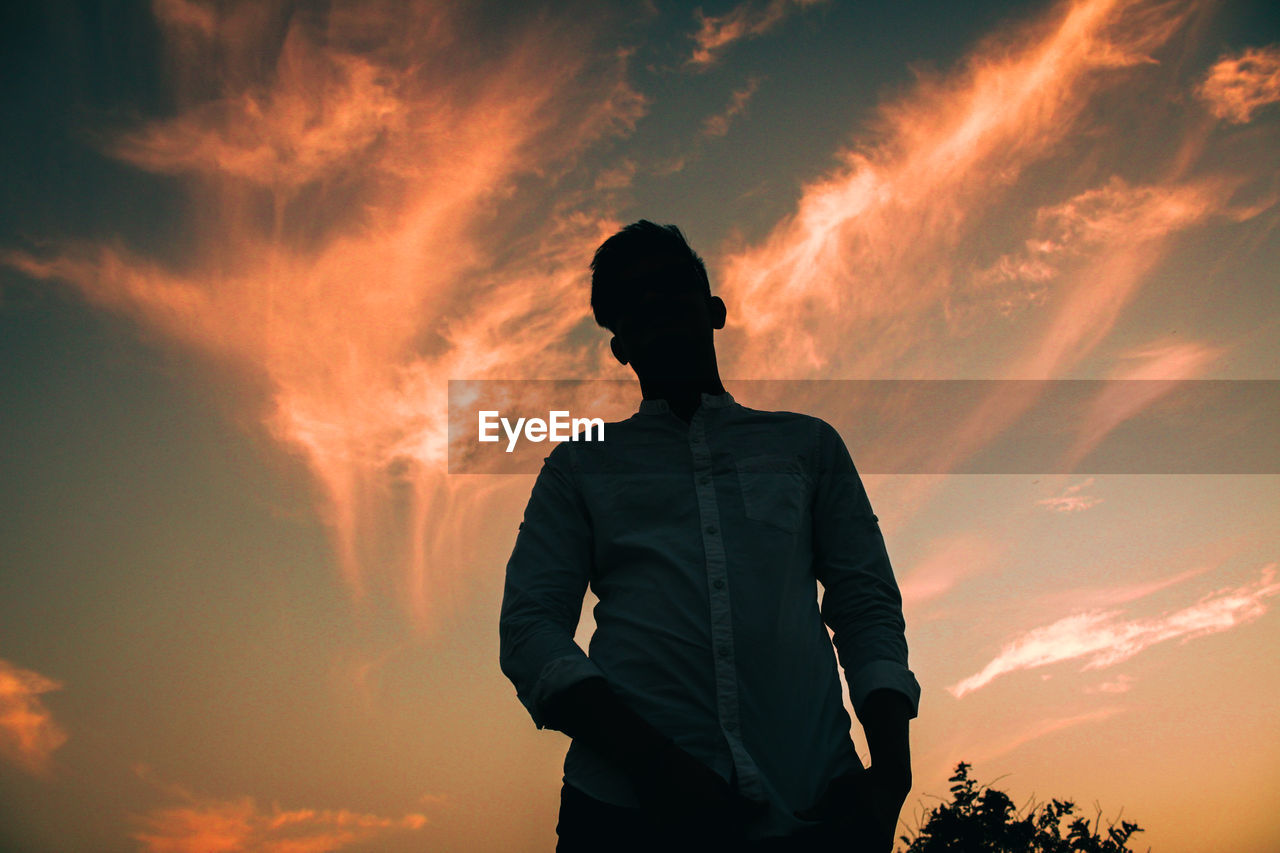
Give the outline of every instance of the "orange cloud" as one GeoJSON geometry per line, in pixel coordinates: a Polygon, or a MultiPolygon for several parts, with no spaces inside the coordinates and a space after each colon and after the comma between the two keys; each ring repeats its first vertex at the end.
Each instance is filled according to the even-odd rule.
{"type": "Polygon", "coordinates": [[[749,79],[746,86],[731,93],[729,103],[723,111],[707,118],[703,124],[702,133],[708,137],[720,137],[726,135],[734,119],[745,112],[747,105],[759,87],[760,80],[754,77],[749,79]]]}
{"type": "Polygon", "coordinates": [[[23,770],[38,775],[49,773],[52,754],[68,740],[66,733],[54,720],[51,713],[40,698],[41,694],[62,689],[62,684],[36,672],[20,668],[0,658],[0,755],[23,770]]]}
{"type": "Polygon", "coordinates": [[[1009,734],[1005,734],[990,743],[979,745],[966,749],[964,755],[974,755],[974,762],[986,762],[1004,755],[1028,743],[1051,734],[1081,725],[1108,719],[1125,710],[1118,706],[1110,706],[1068,716],[1048,718],[1035,721],[1009,734]]]}
{"type": "Polygon", "coordinates": [[[424,627],[430,623],[433,596],[444,597],[466,561],[448,535],[483,517],[483,508],[458,493],[465,486],[444,477],[447,379],[501,375],[589,376],[599,356],[568,334],[587,314],[584,273],[593,249],[616,225],[606,212],[567,192],[551,203],[522,187],[567,175],[595,142],[630,130],[647,103],[626,81],[627,54],[593,48],[593,35],[583,24],[540,17],[504,36],[499,50],[457,10],[426,2],[387,4],[374,0],[317,13],[285,15],[277,4],[237,3],[216,10],[173,0],[155,6],[179,85],[180,111],[115,139],[109,152],[141,169],[170,175],[189,195],[194,253],[166,264],[115,244],[65,246],[50,256],[10,251],[4,260],[32,277],[68,281],[96,304],[131,317],[171,342],[242,368],[266,394],[262,416],[272,434],[307,461],[315,473],[344,573],[358,600],[375,588],[404,604],[424,627]]]}
{"type": "Polygon", "coordinates": [[[700,23],[698,31],[693,36],[695,47],[688,61],[689,66],[704,68],[714,64],[720,54],[732,44],[745,38],[753,38],[763,35],[780,23],[796,6],[801,8],[819,3],[824,0],[770,0],[762,6],[748,0],[721,16],[707,16],[699,9],[696,14],[700,23]]]}
{"type": "Polygon", "coordinates": [[[1095,99],[1133,78],[1182,25],[1191,7],[1107,0],[1080,0],[1059,6],[1050,18],[988,40],[951,76],[924,76],[913,91],[880,107],[875,136],[840,154],[841,167],[804,187],[795,211],[756,246],[730,247],[722,262],[721,288],[731,306],[747,306],[738,319],[734,366],[747,375],[935,376],[948,361],[940,347],[948,331],[964,336],[990,322],[1000,306],[1035,305],[1037,299],[1017,296],[1025,277],[1037,290],[1049,288],[1067,307],[1009,375],[1052,379],[1104,331],[1161,251],[1158,237],[1200,221],[1222,195],[1212,187],[1171,185],[1133,188],[1118,178],[1090,191],[1070,190],[1067,202],[1051,203],[1029,221],[1016,206],[1014,190],[1028,169],[1077,142],[1095,99]],[[1002,261],[977,263],[992,228],[1011,234],[1027,251],[1002,261]],[[1104,292],[1091,284],[1116,279],[1104,292]]]}
{"type": "MultiPolygon", "coordinates": [[[[1152,274],[1176,244],[1176,238],[1214,218],[1237,219],[1230,200],[1233,190],[1254,176],[1188,170],[1203,146],[1200,117],[1191,111],[1162,130],[1166,139],[1176,139],[1165,167],[1132,181],[1107,169],[1130,144],[1101,121],[1096,105],[1178,95],[1167,79],[1154,72],[1198,4],[1108,0],[1069,0],[1026,25],[1004,29],[978,45],[953,73],[921,75],[915,88],[882,104],[869,132],[839,155],[839,166],[803,187],[794,211],[757,242],[727,241],[715,277],[732,314],[719,348],[726,375],[758,378],[1065,378],[1085,366],[1144,288],[1161,285],[1152,274]]],[[[954,470],[1033,408],[1044,385],[997,387],[958,421],[947,444],[920,447],[932,470],[954,470]]],[[[890,485],[919,505],[936,484],[912,482],[890,485]]],[[[1079,447],[1105,436],[1109,406],[1102,406],[1095,431],[1079,447]]]]}
{"type": "Polygon", "coordinates": [[[1133,685],[1133,678],[1125,674],[1119,674],[1113,679],[1101,682],[1091,687],[1085,689],[1085,693],[1093,693],[1116,694],[1125,693],[1131,690],[1133,685]]]}
{"type": "Polygon", "coordinates": [[[1080,483],[1065,488],[1061,495],[1044,499],[1038,500],[1037,504],[1058,512],[1077,512],[1087,510],[1100,503],[1104,500],[1094,496],[1077,494],[1083,489],[1089,487],[1095,480],[1091,477],[1080,483]]]}
{"type": "Polygon", "coordinates": [[[628,187],[632,184],[637,168],[635,161],[630,159],[625,159],[617,167],[600,171],[595,180],[594,185],[597,190],[609,190],[622,189],[628,187]]]}
{"type": "Polygon", "coordinates": [[[1222,58],[1212,67],[1198,90],[1198,94],[1207,102],[1212,113],[1217,117],[1232,123],[1248,123],[1259,109],[1280,101],[1280,46],[1272,46],[1247,48],[1236,56],[1222,58]]]}
{"type": "Polygon", "coordinates": [[[942,538],[931,546],[928,552],[907,571],[900,584],[900,590],[905,606],[915,606],[944,595],[965,579],[991,570],[1006,549],[1002,544],[979,534],[963,533],[942,538]]]}
{"type": "Polygon", "coordinates": [[[1216,563],[1221,563],[1220,559],[1178,573],[1171,576],[1150,581],[1111,587],[1095,590],[1073,591],[1070,596],[1077,601],[1087,601],[1092,606],[1112,606],[1137,600],[1180,584],[1186,581],[1204,574],[1217,567],[1216,563]]]}
{"type": "Polygon", "coordinates": [[[1119,425],[1149,408],[1176,388],[1178,381],[1202,376],[1213,363],[1220,359],[1226,349],[1195,342],[1160,342],[1123,353],[1119,357],[1122,362],[1137,362],[1125,365],[1113,373],[1115,379],[1141,381],[1108,383],[1089,406],[1078,436],[1061,465],[1065,470],[1074,467],[1094,449],[1119,425]]]}
{"type": "Polygon", "coordinates": [[[1063,203],[1040,210],[1037,216],[1039,231],[1038,253],[1062,265],[1063,287],[1058,306],[1043,333],[1021,360],[1017,371],[1026,378],[1050,377],[1061,373],[1102,341],[1168,248],[1168,238],[1204,221],[1212,214],[1225,209],[1235,181],[1211,178],[1192,182],[1134,186],[1115,176],[1106,185],[1085,191],[1063,203]]]}
{"type": "MultiPolygon", "coordinates": [[[[598,142],[630,132],[648,104],[627,82],[628,53],[595,46],[589,25],[533,16],[494,37],[448,4],[363,2],[303,14],[273,3],[200,4],[167,0],[154,5],[168,49],[179,110],[114,139],[107,150],[137,168],[169,176],[189,196],[192,253],[163,262],[119,244],[66,245],[48,254],[10,252],[2,259],[34,278],[71,282],[92,303],[133,318],[161,339],[243,369],[268,430],[312,469],[345,576],[358,601],[373,590],[402,602],[424,627],[467,563],[457,540],[487,516],[476,484],[444,476],[448,379],[617,375],[587,333],[585,261],[616,225],[607,198],[634,179],[634,162],[624,158],[592,172],[583,160],[598,142]]],[[[958,370],[953,343],[1015,320],[1024,324],[1024,338],[1000,339],[1005,364],[983,365],[983,373],[1055,378],[1075,367],[1110,329],[1167,251],[1168,239],[1221,211],[1233,183],[1211,177],[1183,180],[1176,169],[1146,184],[1116,179],[1037,181],[1032,212],[1014,201],[1029,169],[1095,138],[1091,109],[1099,96],[1135,84],[1195,5],[1075,0],[1035,23],[988,39],[954,74],[922,77],[914,90],[882,106],[874,134],[840,155],[842,166],[806,186],[794,212],[756,246],[728,245],[712,273],[733,314],[719,344],[726,376],[949,376],[958,370]]],[[[946,470],[973,454],[1035,402],[1033,398],[988,400],[963,421],[931,470],[946,470]]],[[[796,5],[773,1],[702,19],[697,44],[709,62],[732,42],[768,31],[796,5]]]]}
{"type": "MultiPolygon", "coordinates": [[[[224,800],[197,796],[177,785],[162,785],[169,794],[184,801],[183,805],[159,808],[135,818],[138,829],[130,835],[149,853],[327,853],[358,844],[362,845],[395,832],[420,830],[429,822],[423,814],[413,813],[397,819],[342,809],[283,809],[274,804],[268,809],[262,809],[249,797],[224,800]]],[[[139,768],[140,775],[149,775],[145,768],[139,768]]]]}
{"type": "Polygon", "coordinates": [[[296,188],[364,165],[363,157],[389,136],[406,131],[405,93],[395,90],[405,82],[391,77],[370,59],[327,49],[311,40],[300,27],[291,28],[279,53],[272,81],[196,105],[171,120],[159,121],[118,141],[111,150],[114,156],[153,172],[202,173],[220,178],[233,177],[272,187],[296,188]]]}
{"type": "Polygon", "coordinates": [[[1068,660],[1084,659],[1083,671],[1104,668],[1127,660],[1150,646],[1173,639],[1187,640],[1224,631],[1256,620],[1267,611],[1266,599],[1280,593],[1280,583],[1275,581],[1276,565],[1271,563],[1262,569],[1256,582],[1207,594],[1194,604],[1152,619],[1124,619],[1122,610],[1089,611],[1071,615],[1045,626],[1036,628],[1006,643],[996,657],[979,672],[947,688],[957,699],[988,684],[1000,676],[1022,670],[1033,669],[1068,660]]]}

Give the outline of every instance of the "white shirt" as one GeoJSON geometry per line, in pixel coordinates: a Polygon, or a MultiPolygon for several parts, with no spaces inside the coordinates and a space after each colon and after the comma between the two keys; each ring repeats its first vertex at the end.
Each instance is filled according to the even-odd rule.
{"type": "MultiPolygon", "coordinates": [[[[769,803],[767,813],[748,830],[752,837],[787,834],[802,826],[792,811],[812,806],[832,778],[858,765],[832,647],[834,640],[855,710],[877,688],[895,689],[908,697],[914,717],[921,689],[908,667],[901,601],[876,516],[843,441],[831,425],[808,415],[750,410],[727,394],[705,395],[687,425],[661,400],[643,400],[636,415],[605,427],[603,442],[561,442],[547,457],[533,488],[507,569],[500,624],[502,668],[540,729],[547,698],[583,679],[600,674],[634,711],[752,799],[769,803]],[[573,641],[588,583],[599,600],[588,655],[573,641]],[[816,589],[819,580],[825,589],[820,613],[816,589]]],[[[628,780],[615,766],[584,744],[574,740],[565,761],[565,781],[598,799],[624,807],[638,805],[628,780]]]]}

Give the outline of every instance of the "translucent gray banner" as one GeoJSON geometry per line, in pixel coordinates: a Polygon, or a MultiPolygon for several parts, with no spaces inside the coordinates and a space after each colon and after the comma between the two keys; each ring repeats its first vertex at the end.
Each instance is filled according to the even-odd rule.
{"type": "MultiPolygon", "coordinates": [[[[800,412],[824,419],[839,431],[863,474],[1277,474],[1280,470],[1280,380],[725,380],[724,385],[739,404],[756,409],[800,412]]],[[[636,414],[641,395],[635,380],[450,380],[448,471],[453,474],[536,474],[556,438],[585,440],[588,427],[594,440],[601,422],[607,443],[608,425],[636,414]]]]}

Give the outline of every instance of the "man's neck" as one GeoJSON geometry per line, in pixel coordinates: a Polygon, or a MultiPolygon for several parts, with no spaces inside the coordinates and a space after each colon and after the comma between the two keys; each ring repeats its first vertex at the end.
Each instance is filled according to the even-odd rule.
{"type": "Polygon", "coordinates": [[[673,413],[688,423],[701,403],[702,394],[718,395],[726,392],[717,372],[703,378],[684,380],[640,379],[642,395],[645,400],[658,399],[665,400],[673,413]]]}

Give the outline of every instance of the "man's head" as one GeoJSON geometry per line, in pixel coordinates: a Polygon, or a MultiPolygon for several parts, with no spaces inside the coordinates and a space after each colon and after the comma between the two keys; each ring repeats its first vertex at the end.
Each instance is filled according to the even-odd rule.
{"type": "Polygon", "coordinates": [[[639,220],[607,239],[597,250],[592,261],[591,305],[597,323],[613,333],[611,348],[621,364],[631,363],[639,374],[645,371],[675,378],[709,360],[714,365],[713,330],[725,327],[725,307],[723,301],[711,295],[705,266],[676,226],[639,220]]]}

